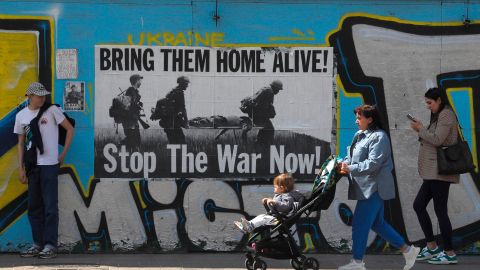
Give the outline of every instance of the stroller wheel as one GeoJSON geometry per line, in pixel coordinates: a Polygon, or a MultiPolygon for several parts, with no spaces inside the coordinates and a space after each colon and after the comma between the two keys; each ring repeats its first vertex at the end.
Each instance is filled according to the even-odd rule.
{"type": "Polygon", "coordinates": [[[258,269],[265,270],[267,269],[267,265],[265,261],[259,259],[255,260],[255,261],[253,265],[253,269],[256,270],[258,269]]]}
{"type": "Polygon", "coordinates": [[[291,266],[296,270],[300,270],[302,269],[302,265],[300,261],[299,263],[296,259],[291,259],[290,262],[291,266]]]}
{"type": "Polygon", "coordinates": [[[245,261],[245,268],[248,270],[254,270],[255,268],[254,269],[254,264],[255,260],[250,256],[247,256],[246,260],[245,261]]]}
{"type": "Polygon", "coordinates": [[[306,259],[307,258],[303,255],[302,255],[297,258],[291,259],[290,262],[291,266],[295,269],[297,270],[301,270],[302,268],[303,263],[306,259]]]}
{"type": "Polygon", "coordinates": [[[318,261],[314,258],[313,257],[309,257],[303,262],[302,267],[303,270],[317,270],[319,269],[319,265],[318,261]]]}

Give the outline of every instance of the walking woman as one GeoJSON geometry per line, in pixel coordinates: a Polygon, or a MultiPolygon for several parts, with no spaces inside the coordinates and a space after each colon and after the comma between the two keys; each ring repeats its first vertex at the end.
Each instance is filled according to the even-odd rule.
{"type": "Polygon", "coordinates": [[[349,174],[349,186],[348,197],[352,200],[357,200],[353,218],[352,231],[353,248],[352,246],[353,258],[350,263],[338,268],[338,270],[365,270],[363,259],[366,249],[368,236],[370,228],[393,246],[400,249],[405,259],[406,263],[403,269],[408,270],[414,265],[416,258],[420,251],[419,247],[408,246],[402,236],[384,220],[384,201],[395,198],[395,186],[392,172],[393,168],[392,153],[389,139],[380,122],[378,110],[375,106],[363,105],[355,109],[356,123],[359,128],[348,151],[348,155],[340,165],[340,172],[349,174]]]}
{"type": "Polygon", "coordinates": [[[428,263],[437,264],[456,264],[458,261],[452,245],[452,227],[447,210],[447,206],[450,184],[459,182],[459,175],[442,175],[438,174],[437,160],[437,147],[453,145],[457,142],[458,132],[458,125],[456,116],[451,107],[447,104],[447,100],[438,88],[431,88],[425,94],[425,101],[427,108],[431,111],[430,124],[426,127],[417,119],[411,122],[411,126],[418,134],[420,143],[418,159],[418,170],[423,182],[414,201],[413,206],[426,239],[427,244],[417,257],[418,261],[428,260],[428,263]],[[443,253],[435,241],[431,220],[426,209],[427,205],[433,199],[435,213],[438,219],[439,224],[444,246],[443,253]]]}

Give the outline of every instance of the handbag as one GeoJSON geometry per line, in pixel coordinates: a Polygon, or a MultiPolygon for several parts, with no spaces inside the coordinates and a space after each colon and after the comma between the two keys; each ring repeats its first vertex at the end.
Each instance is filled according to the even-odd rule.
{"type": "MultiPolygon", "coordinates": [[[[441,146],[437,148],[437,155],[438,173],[446,175],[468,173],[472,171],[475,167],[470,149],[467,143],[464,139],[461,132],[461,126],[459,130],[456,144],[449,146],[441,146]]],[[[458,124],[458,117],[457,122],[458,124]]]]}

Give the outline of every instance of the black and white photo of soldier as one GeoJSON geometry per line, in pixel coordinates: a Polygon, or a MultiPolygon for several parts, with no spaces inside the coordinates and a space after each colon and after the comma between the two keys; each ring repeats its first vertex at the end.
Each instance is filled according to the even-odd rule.
{"type": "Polygon", "coordinates": [[[278,94],[283,88],[283,83],[279,80],[274,80],[267,86],[263,87],[252,96],[244,98],[241,102],[240,110],[248,115],[253,122],[253,125],[260,128],[255,142],[257,146],[264,147],[273,144],[275,129],[271,120],[276,116],[276,113],[274,105],[274,96],[278,94]]]}
{"type": "Polygon", "coordinates": [[[185,104],[185,96],[184,92],[187,88],[190,82],[187,76],[181,76],[177,78],[177,86],[167,93],[166,97],[157,101],[156,107],[152,109],[152,113],[151,120],[159,120],[159,123],[166,133],[169,144],[185,144],[186,142],[184,133],[182,128],[189,128],[187,114],[185,104]]]}
{"type": "Polygon", "coordinates": [[[78,82],[68,81],[70,82],[66,82],[65,86],[64,95],[64,109],[67,110],[76,111],[80,111],[84,110],[84,82],[78,82]]]}
{"type": "Polygon", "coordinates": [[[80,92],[77,88],[75,84],[72,84],[71,88],[66,97],[66,102],[69,103],[73,104],[77,104],[80,102],[81,96],[80,92]]]}
{"type": "Polygon", "coordinates": [[[143,77],[138,74],[130,75],[130,82],[131,86],[114,98],[112,102],[112,106],[110,108],[109,115],[114,118],[115,123],[119,123],[122,125],[125,137],[121,142],[121,144],[126,146],[128,152],[132,152],[137,151],[141,145],[140,128],[140,123],[145,130],[150,127],[141,117],[146,115],[143,111],[143,104],[141,101],[141,96],[139,91],[140,85],[141,87],[143,77]]]}

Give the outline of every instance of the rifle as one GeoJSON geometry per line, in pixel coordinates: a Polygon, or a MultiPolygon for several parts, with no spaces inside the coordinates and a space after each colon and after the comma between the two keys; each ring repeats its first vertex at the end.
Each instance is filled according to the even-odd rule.
{"type": "Polygon", "coordinates": [[[120,91],[120,92],[117,96],[123,95],[126,91],[128,89],[123,90],[119,87],[118,87],[120,91]]]}
{"type": "Polygon", "coordinates": [[[138,120],[141,125],[142,125],[143,129],[147,129],[151,126],[142,119],[140,117],[138,120]]]}
{"type": "Polygon", "coordinates": [[[143,129],[147,129],[151,126],[150,125],[140,117],[143,117],[141,116],[146,117],[145,113],[144,112],[143,107],[141,110],[143,113],[140,114],[138,118],[138,122],[142,125],[143,129]]]}

